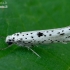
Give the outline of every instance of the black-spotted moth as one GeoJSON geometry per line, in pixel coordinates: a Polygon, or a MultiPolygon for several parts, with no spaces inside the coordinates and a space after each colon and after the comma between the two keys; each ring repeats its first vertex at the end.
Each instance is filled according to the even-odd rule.
{"type": "Polygon", "coordinates": [[[23,32],[19,32],[12,35],[10,35],[6,37],[6,41],[5,41],[8,45],[15,44],[19,45],[20,46],[26,47],[30,49],[32,51],[38,56],[39,56],[36,52],[31,49],[31,46],[39,44],[45,44],[56,43],[61,42],[62,43],[66,43],[70,41],[70,27],[69,26],[67,27],[54,29],[42,30],[33,31],[23,32]]]}

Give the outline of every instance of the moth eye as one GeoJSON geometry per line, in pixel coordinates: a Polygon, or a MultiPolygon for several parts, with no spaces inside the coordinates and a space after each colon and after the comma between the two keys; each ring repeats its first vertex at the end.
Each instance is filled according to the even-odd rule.
{"type": "Polygon", "coordinates": [[[7,42],[8,46],[9,45],[13,44],[13,42],[7,42]]]}

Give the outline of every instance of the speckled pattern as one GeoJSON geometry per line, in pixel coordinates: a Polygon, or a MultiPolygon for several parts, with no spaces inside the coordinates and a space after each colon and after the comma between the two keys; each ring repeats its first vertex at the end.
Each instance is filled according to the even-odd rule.
{"type": "Polygon", "coordinates": [[[25,32],[19,32],[12,35],[7,36],[6,39],[6,44],[7,42],[9,46],[10,45],[14,43],[15,44],[19,45],[20,46],[24,46],[22,47],[26,46],[30,46],[39,44],[43,44],[56,43],[61,42],[62,43],[66,43],[70,41],[70,27],[69,26],[67,27],[54,29],[42,30],[33,31],[25,32]]]}

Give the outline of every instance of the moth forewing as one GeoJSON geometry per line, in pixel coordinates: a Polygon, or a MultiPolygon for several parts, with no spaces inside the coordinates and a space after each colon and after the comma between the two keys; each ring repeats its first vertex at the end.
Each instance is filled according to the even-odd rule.
{"type": "Polygon", "coordinates": [[[55,43],[62,42],[60,43],[65,43],[70,42],[70,25],[69,27],[59,28],[54,29],[42,30],[31,31],[25,32],[19,32],[12,35],[7,36],[5,42],[9,45],[16,44],[23,47],[27,47],[30,48],[30,50],[34,52],[37,56],[39,56],[36,52],[31,49],[31,47],[31,46],[40,44],[44,44],[55,43]]]}

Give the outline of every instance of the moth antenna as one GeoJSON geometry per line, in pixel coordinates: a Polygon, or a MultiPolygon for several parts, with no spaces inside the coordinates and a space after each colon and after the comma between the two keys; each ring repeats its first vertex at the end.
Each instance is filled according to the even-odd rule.
{"type": "Polygon", "coordinates": [[[0,36],[0,38],[6,38],[4,36],[0,36]]]}
{"type": "MultiPolygon", "coordinates": [[[[10,44],[8,47],[4,48],[0,48],[0,50],[4,50],[10,47],[10,44]]],[[[0,36],[0,38],[4,38],[2,39],[6,38],[4,36],[0,36]]]]}
{"type": "Polygon", "coordinates": [[[12,45],[7,46],[9,47],[4,48],[0,48],[0,50],[5,50],[11,47],[12,45]]]}
{"type": "Polygon", "coordinates": [[[34,50],[29,47],[30,50],[36,55],[41,58],[39,54],[37,54],[34,50]]]}

